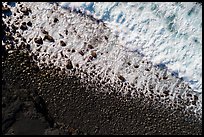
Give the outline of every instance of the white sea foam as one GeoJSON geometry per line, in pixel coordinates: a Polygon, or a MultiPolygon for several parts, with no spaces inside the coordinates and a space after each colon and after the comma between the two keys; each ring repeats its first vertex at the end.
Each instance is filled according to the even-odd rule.
{"type": "Polygon", "coordinates": [[[120,41],[127,48],[132,51],[136,50],[145,55],[145,58],[152,61],[155,64],[163,64],[168,67],[169,71],[177,73],[179,77],[183,77],[184,80],[189,83],[192,88],[196,91],[201,93],[202,91],[202,21],[202,5],[190,2],[180,3],[182,2],[171,2],[167,3],[151,2],[105,2],[61,2],[60,5],[65,8],[66,7],[74,7],[75,9],[80,8],[87,10],[96,18],[101,19],[110,27],[113,32],[119,35],[120,41]]]}

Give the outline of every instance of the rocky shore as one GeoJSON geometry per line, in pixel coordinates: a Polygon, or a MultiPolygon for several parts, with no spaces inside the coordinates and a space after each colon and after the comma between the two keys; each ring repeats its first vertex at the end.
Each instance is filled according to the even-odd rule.
{"type": "MultiPolygon", "coordinates": [[[[159,102],[155,102],[155,100],[147,99],[142,93],[135,98],[132,98],[130,94],[123,95],[119,92],[107,85],[103,88],[97,80],[93,81],[89,81],[87,72],[79,69],[76,64],[73,64],[73,60],[69,60],[66,65],[67,71],[54,66],[42,65],[40,68],[36,62],[36,55],[31,53],[31,46],[26,39],[22,36],[19,30],[25,30],[32,26],[32,22],[23,22],[18,26],[3,21],[2,24],[3,31],[2,54],[2,114],[2,134],[43,134],[50,135],[48,134],[78,135],[105,135],[110,134],[133,135],[175,135],[179,134],[198,135],[202,134],[202,119],[197,118],[192,111],[186,111],[183,106],[177,106],[177,109],[172,109],[159,102]],[[108,90],[113,92],[105,92],[101,90],[108,90]],[[80,78],[83,73],[84,79],[80,78]]],[[[11,13],[10,6],[4,3],[2,10],[2,17],[6,19],[8,15],[15,16],[15,13],[11,13]]],[[[23,15],[19,16],[19,20],[31,14],[32,10],[22,5],[20,11],[23,15]]],[[[34,42],[40,45],[46,40],[53,42],[53,38],[44,31],[45,36],[44,39],[35,39],[34,42]]],[[[119,76],[119,83],[125,82],[125,77],[119,76]]],[[[92,51],[90,60],[97,57],[96,53],[92,51]]],[[[61,46],[65,45],[62,40],[61,46]]],[[[91,44],[88,48],[92,49],[91,44]]],[[[72,48],[71,52],[75,52],[72,48]]],[[[195,101],[198,99],[193,97],[195,101]]],[[[85,54],[81,52],[80,54],[85,54]]]]}

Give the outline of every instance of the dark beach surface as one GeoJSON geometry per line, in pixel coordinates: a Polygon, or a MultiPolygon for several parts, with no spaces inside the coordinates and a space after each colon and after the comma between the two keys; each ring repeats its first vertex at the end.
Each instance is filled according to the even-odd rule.
{"type": "MultiPolygon", "coordinates": [[[[104,88],[114,91],[110,93],[102,93],[105,89],[101,87],[98,81],[90,82],[84,78],[83,82],[78,76],[79,73],[85,73],[70,65],[70,71],[66,74],[61,69],[45,65],[43,69],[39,69],[37,65],[34,61],[35,56],[29,54],[29,47],[22,37],[22,41],[16,41],[14,35],[16,35],[16,28],[8,26],[3,22],[2,25],[4,43],[1,48],[2,58],[2,134],[29,135],[33,134],[60,135],[60,134],[67,135],[111,135],[115,134],[120,135],[202,135],[202,119],[199,119],[191,112],[184,111],[185,107],[177,107],[177,109],[172,109],[150,99],[146,99],[143,95],[138,96],[138,98],[131,98],[127,93],[127,96],[122,96],[108,86],[104,88]],[[15,48],[12,46],[20,42],[23,42],[22,46],[15,48]]],[[[3,12],[9,12],[9,10],[5,8],[3,12]]]]}
{"type": "Polygon", "coordinates": [[[156,134],[202,134],[202,124],[193,114],[182,111],[182,108],[175,110],[171,110],[160,104],[156,104],[150,101],[144,101],[144,98],[138,98],[132,99],[112,93],[109,95],[94,91],[96,90],[100,90],[100,88],[93,85],[83,85],[77,77],[71,76],[59,75],[56,69],[49,69],[39,70],[36,65],[29,60],[29,56],[17,49],[2,62],[2,70],[3,74],[2,85],[2,130],[3,134],[93,134],[131,134],[135,135],[156,134]]]}

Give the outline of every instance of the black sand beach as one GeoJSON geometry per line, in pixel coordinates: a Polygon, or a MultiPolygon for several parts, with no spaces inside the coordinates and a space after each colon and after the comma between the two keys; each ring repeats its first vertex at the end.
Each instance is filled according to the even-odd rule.
{"type": "MultiPolygon", "coordinates": [[[[2,45],[1,51],[2,55],[2,134],[13,134],[17,135],[46,134],[57,135],[61,134],[66,135],[131,135],[202,135],[202,119],[198,119],[193,113],[184,111],[185,108],[179,107],[176,109],[172,109],[150,99],[146,99],[143,95],[138,96],[138,98],[131,98],[127,93],[127,96],[122,96],[117,92],[107,93],[103,93],[104,88],[101,87],[98,81],[90,82],[84,82],[78,77],[77,73],[85,73],[73,67],[66,75],[61,69],[44,65],[44,69],[39,69],[37,65],[33,60],[34,56],[29,54],[29,45],[22,39],[23,45],[18,48],[13,48],[5,49],[6,45],[10,45],[18,43],[13,36],[8,34],[8,32],[16,33],[15,29],[10,29],[2,22],[3,38],[6,44],[2,45]]],[[[112,91],[111,87],[106,86],[105,89],[112,91]]],[[[83,81],[86,81],[86,76],[83,81]]]]}
{"type": "Polygon", "coordinates": [[[95,92],[95,90],[100,90],[100,87],[96,87],[93,85],[85,85],[79,81],[76,77],[72,76],[59,75],[55,70],[44,69],[43,71],[39,71],[35,65],[30,63],[25,63],[29,57],[24,54],[16,53],[16,51],[9,55],[3,63],[2,69],[3,75],[3,84],[4,82],[2,93],[3,104],[2,109],[4,115],[3,119],[2,129],[4,134],[7,133],[8,129],[13,129],[15,134],[42,134],[45,129],[54,127],[54,123],[61,123],[64,132],[56,130],[60,133],[70,134],[72,128],[81,131],[80,133],[97,134],[141,134],[139,135],[148,134],[190,134],[202,134],[202,123],[189,113],[185,113],[180,109],[172,111],[159,104],[153,106],[151,101],[144,101],[144,98],[132,99],[125,97],[121,97],[113,93],[107,95],[99,92],[95,92]],[[31,118],[25,112],[33,113],[31,118]],[[11,114],[14,115],[10,118],[5,117],[11,114]],[[25,68],[29,66],[29,70],[25,68]],[[25,109],[32,109],[30,110],[23,110],[25,109]],[[52,72],[49,74],[46,72],[52,72]]]}

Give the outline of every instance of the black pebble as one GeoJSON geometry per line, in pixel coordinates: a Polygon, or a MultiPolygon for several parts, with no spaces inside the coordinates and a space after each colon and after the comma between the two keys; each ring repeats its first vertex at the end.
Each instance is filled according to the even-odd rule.
{"type": "Polygon", "coordinates": [[[65,34],[68,35],[68,30],[65,30],[65,34]]]}
{"type": "Polygon", "coordinates": [[[21,39],[25,42],[26,42],[26,40],[23,36],[21,39]]]}
{"type": "Polygon", "coordinates": [[[59,20],[56,18],[54,18],[54,23],[58,22],[59,20]]]}
{"type": "Polygon", "coordinates": [[[24,18],[22,17],[24,16],[20,16],[20,19],[24,18]]]}
{"type": "Polygon", "coordinates": [[[27,30],[27,26],[25,25],[21,25],[20,28],[22,30],[27,30]]]}
{"type": "Polygon", "coordinates": [[[67,63],[66,68],[68,69],[72,69],[73,67],[71,60],[68,60],[67,63]]]}
{"type": "Polygon", "coordinates": [[[40,31],[44,34],[48,34],[49,33],[45,30],[43,29],[40,31]]]}
{"type": "Polygon", "coordinates": [[[192,101],[192,104],[195,105],[196,105],[196,101],[192,101]]]}
{"type": "Polygon", "coordinates": [[[75,51],[75,49],[72,49],[72,53],[76,52],[75,51]]]}
{"type": "Polygon", "coordinates": [[[22,25],[26,25],[26,22],[22,22],[22,25]]]}
{"type": "Polygon", "coordinates": [[[44,38],[44,41],[46,39],[50,41],[50,42],[54,42],[53,36],[52,38],[50,35],[46,34],[44,38]]]}
{"type": "Polygon", "coordinates": [[[108,40],[108,37],[106,36],[103,37],[107,40],[108,40]]]}
{"type": "Polygon", "coordinates": [[[166,95],[169,95],[169,90],[166,90],[162,92],[166,95]]]}
{"type": "Polygon", "coordinates": [[[60,41],[60,45],[62,46],[66,46],[66,43],[64,41],[60,41]]]}
{"type": "Polygon", "coordinates": [[[89,44],[88,47],[89,49],[93,49],[94,47],[93,46],[89,44]]]}
{"type": "MultiPolygon", "coordinates": [[[[149,68],[145,68],[146,71],[150,71],[150,69],[149,68]]],[[[164,78],[165,78],[165,77],[164,76],[164,78]]]]}
{"type": "Polygon", "coordinates": [[[134,65],[135,68],[138,68],[140,66],[138,65],[134,65]]]}
{"type": "Polygon", "coordinates": [[[27,22],[27,25],[31,27],[32,27],[32,23],[30,22],[31,21],[27,22]]]}
{"type": "Polygon", "coordinates": [[[91,53],[92,57],[96,58],[97,56],[96,52],[95,51],[91,51],[91,53]]]}
{"type": "Polygon", "coordinates": [[[21,37],[21,34],[18,32],[16,33],[17,37],[21,37]]]}
{"type": "Polygon", "coordinates": [[[39,44],[43,44],[43,41],[41,37],[40,38],[36,38],[34,39],[35,43],[39,44]]]}
{"type": "Polygon", "coordinates": [[[126,80],[122,75],[118,75],[118,78],[123,82],[126,80]]]}
{"type": "Polygon", "coordinates": [[[19,28],[17,27],[13,24],[11,25],[12,29],[17,30],[19,28]]]}
{"type": "Polygon", "coordinates": [[[79,55],[80,53],[83,57],[84,53],[83,51],[79,51],[79,55]]]}
{"type": "Polygon", "coordinates": [[[29,15],[29,11],[31,10],[27,9],[29,8],[23,7],[19,10],[25,15],[29,15]]]}
{"type": "Polygon", "coordinates": [[[186,95],[190,97],[193,95],[189,93],[186,95]]]}
{"type": "Polygon", "coordinates": [[[198,96],[194,95],[194,99],[197,100],[198,100],[198,96]]]}

